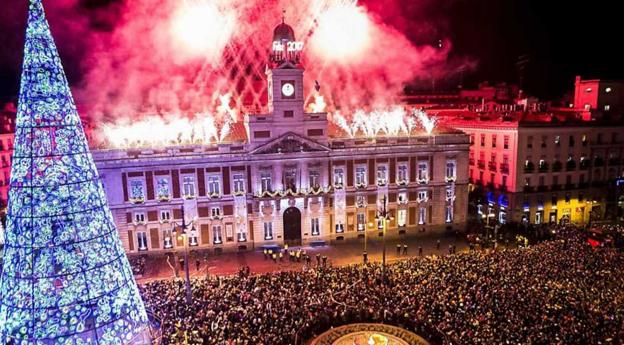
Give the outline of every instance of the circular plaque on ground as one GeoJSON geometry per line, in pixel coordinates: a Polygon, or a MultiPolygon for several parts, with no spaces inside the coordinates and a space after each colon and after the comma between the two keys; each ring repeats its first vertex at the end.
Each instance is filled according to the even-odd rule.
{"type": "Polygon", "coordinates": [[[393,326],[381,324],[352,324],[331,329],[310,342],[310,345],[430,345],[427,341],[421,337],[409,331],[393,326]]]}

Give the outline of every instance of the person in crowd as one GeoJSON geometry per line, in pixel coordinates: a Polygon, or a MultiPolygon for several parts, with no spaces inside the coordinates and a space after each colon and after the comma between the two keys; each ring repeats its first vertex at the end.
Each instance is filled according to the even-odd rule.
{"type": "Polygon", "coordinates": [[[329,328],[352,323],[386,323],[414,331],[434,343],[473,344],[619,344],[624,338],[624,257],[617,249],[590,245],[585,234],[568,226],[559,226],[553,239],[526,248],[463,252],[455,255],[406,259],[386,266],[386,281],[381,280],[381,264],[375,263],[276,272],[252,275],[245,269],[235,276],[192,279],[193,304],[185,303],[184,280],[158,280],[139,286],[146,308],[161,320],[162,344],[243,345],[260,345],[303,344],[329,328]]]}

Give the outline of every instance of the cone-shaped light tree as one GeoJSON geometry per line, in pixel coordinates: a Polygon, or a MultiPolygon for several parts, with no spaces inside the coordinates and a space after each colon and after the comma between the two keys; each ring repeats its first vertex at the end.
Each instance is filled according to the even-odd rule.
{"type": "Polygon", "coordinates": [[[110,212],[61,63],[60,59],[46,20],[41,0],[30,0],[21,84],[10,186],[3,271],[0,282],[0,344],[127,344],[147,333],[147,316],[110,212]]]}

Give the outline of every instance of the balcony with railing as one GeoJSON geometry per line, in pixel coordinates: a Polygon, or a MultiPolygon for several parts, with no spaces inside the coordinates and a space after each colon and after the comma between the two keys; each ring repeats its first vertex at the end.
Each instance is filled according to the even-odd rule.
{"type": "Polygon", "coordinates": [[[584,189],[589,187],[589,183],[587,182],[579,182],[578,184],[578,188],[580,189],[584,189]]]}
{"type": "Polygon", "coordinates": [[[524,172],[526,173],[530,173],[534,172],[535,168],[534,164],[531,162],[527,162],[524,167],[524,172]]]}
{"type": "Polygon", "coordinates": [[[544,192],[548,190],[547,186],[543,185],[539,185],[537,188],[537,191],[540,192],[544,192]]]}
{"type": "Polygon", "coordinates": [[[534,191],[534,187],[530,186],[524,186],[523,189],[523,191],[529,193],[527,192],[532,192],[534,191]]]}
{"type": "Polygon", "coordinates": [[[615,166],[620,165],[621,159],[619,158],[610,158],[608,164],[611,166],[615,166]]]}
{"type": "Polygon", "coordinates": [[[572,160],[568,160],[566,163],[566,171],[571,171],[576,170],[576,161],[572,160]]]}
{"type": "Polygon", "coordinates": [[[582,159],[580,162],[580,169],[583,170],[587,170],[590,166],[590,160],[588,159],[582,159]]]}
{"type": "Polygon", "coordinates": [[[541,173],[548,172],[549,167],[548,163],[544,162],[543,162],[538,165],[538,171],[541,173]]]}
{"type": "Polygon", "coordinates": [[[564,187],[566,190],[570,190],[575,189],[576,185],[572,183],[566,183],[564,186],[564,187]]]}
{"type": "Polygon", "coordinates": [[[601,157],[595,157],[594,161],[593,163],[595,167],[603,167],[605,163],[604,159],[601,157]]]}
{"type": "Polygon", "coordinates": [[[561,187],[563,187],[559,184],[552,184],[551,186],[551,190],[556,191],[561,190],[561,187]]]}

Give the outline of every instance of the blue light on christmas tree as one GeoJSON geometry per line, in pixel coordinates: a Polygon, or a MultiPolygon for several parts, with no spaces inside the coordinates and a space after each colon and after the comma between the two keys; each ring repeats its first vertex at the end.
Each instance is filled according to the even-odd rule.
{"type": "Polygon", "coordinates": [[[41,0],[31,0],[27,28],[10,187],[3,271],[0,280],[0,344],[124,344],[133,342],[147,332],[147,316],[110,212],[58,54],[46,20],[41,0]]]}

